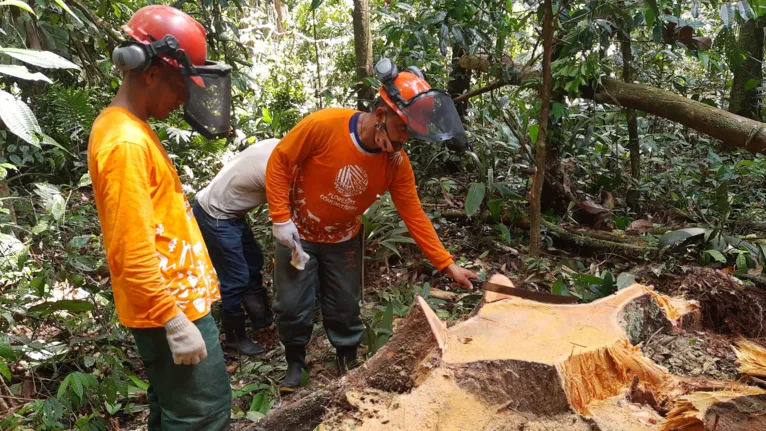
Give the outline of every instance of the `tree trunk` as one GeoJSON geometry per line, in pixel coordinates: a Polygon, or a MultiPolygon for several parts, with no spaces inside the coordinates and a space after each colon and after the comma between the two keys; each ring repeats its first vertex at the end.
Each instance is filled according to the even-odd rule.
{"type": "Polygon", "coordinates": [[[369,4],[368,0],[354,0],[354,6],[352,14],[353,19],[354,39],[356,66],[357,92],[357,108],[366,112],[374,100],[375,96],[374,90],[363,82],[364,78],[369,77],[372,73],[372,64],[373,60],[372,43],[370,29],[369,4]]]}
{"type": "MultiPolygon", "coordinates": [[[[640,179],[640,147],[638,134],[636,113],[634,109],[628,108],[625,111],[627,120],[629,139],[629,145],[631,173],[634,183],[627,193],[626,200],[630,208],[639,215],[640,213],[639,203],[640,197],[638,189],[638,183],[640,179]]],[[[627,34],[622,34],[621,46],[623,65],[623,81],[631,84],[633,79],[631,67],[632,59],[632,51],[630,37],[630,26],[625,30],[627,34]]]]}
{"type": "MultiPolygon", "coordinates": [[[[589,87],[581,87],[580,92],[581,97],[594,100],[599,103],[611,104],[643,111],[681,124],[696,130],[731,146],[745,149],[754,153],[766,153],[766,124],[719,109],[652,86],[625,83],[606,77],[601,77],[602,85],[595,90],[589,87]]],[[[474,64],[477,68],[488,67],[488,60],[469,55],[460,60],[463,67],[474,64]]],[[[507,84],[512,85],[529,85],[529,79],[535,75],[518,67],[518,75],[524,74],[525,80],[515,77],[507,84]]]]}
{"type": "Polygon", "coordinates": [[[733,80],[729,103],[729,112],[755,120],[761,121],[760,105],[756,88],[761,86],[762,78],[762,62],[764,55],[764,25],[766,25],[766,15],[754,20],[750,20],[742,24],[736,48],[741,51],[745,57],[741,64],[733,70],[733,80]]]}
{"type": "Polygon", "coordinates": [[[277,32],[281,33],[285,32],[284,24],[283,5],[280,0],[273,0],[273,5],[275,9],[277,18],[276,22],[277,32]]]}
{"type": "MultiPolygon", "coordinates": [[[[466,53],[465,49],[461,46],[456,46],[453,51],[452,64],[452,70],[448,86],[448,92],[453,98],[457,98],[463,94],[470,90],[471,84],[472,70],[463,68],[459,63],[459,61],[466,53]]],[[[456,101],[456,107],[461,119],[467,114],[468,100],[465,99],[460,101],[456,101]]]]}
{"type": "MultiPolygon", "coordinates": [[[[760,397],[765,391],[747,385],[674,376],[644,356],[636,345],[649,342],[657,334],[687,329],[688,317],[700,311],[693,304],[656,293],[649,287],[635,284],[589,304],[563,305],[548,304],[487,292],[471,318],[448,328],[420,296],[407,317],[399,324],[392,339],[371,360],[344,377],[284,407],[272,410],[264,419],[247,429],[278,431],[328,430],[431,431],[450,429],[507,431],[523,429],[612,430],[660,430],[666,423],[662,413],[674,410],[673,419],[682,424],[695,421],[707,422],[706,415],[713,412],[737,427],[759,419],[759,411],[749,411],[747,405],[761,406],[760,397]],[[688,401],[711,396],[712,401],[703,405],[688,401]],[[726,401],[733,401],[739,408],[727,408],[726,401]],[[698,415],[685,415],[693,408],[698,415]]],[[[505,276],[491,276],[492,283],[513,285],[505,276]]]]}
{"type": "Polygon", "coordinates": [[[546,148],[548,137],[548,127],[552,81],[551,68],[553,29],[552,0],[545,0],[544,7],[543,40],[544,57],[543,62],[543,83],[541,91],[541,100],[539,126],[535,153],[536,165],[530,201],[530,255],[539,256],[542,246],[540,230],[542,189],[545,178],[545,172],[547,152],[546,148]]]}

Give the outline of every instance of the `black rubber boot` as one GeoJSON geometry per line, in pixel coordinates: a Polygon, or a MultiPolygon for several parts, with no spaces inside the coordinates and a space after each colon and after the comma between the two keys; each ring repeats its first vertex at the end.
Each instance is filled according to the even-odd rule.
{"type": "Polygon", "coordinates": [[[336,350],[336,356],[339,369],[341,376],[345,375],[351,367],[355,366],[357,361],[357,346],[351,346],[349,347],[338,347],[336,350]]]}
{"type": "Polygon", "coordinates": [[[252,327],[254,331],[271,327],[273,323],[273,315],[269,305],[268,298],[265,293],[260,295],[248,291],[243,297],[242,303],[250,318],[252,327]]]}
{"type": "Polygon", "coordinates": [[[305,367],[305,362],[306,350],[305,346],[287,346],[285,349],[285,355],[288,366],[285,378],[280,387],[280,392],[287,393],[293,392],[299,387],[302,377],[302,371],[305,367]]]}
{"type": "Polygon", "coordinates": [[[246,334],[245,321],[246,321],[244,313],[240,314],[232,314],[222,313],[221,317],[225,338],[225,344],[228,350],[232,350],[243,355],[252,356],[262,354],[265,350],[259,345],[248,338],[246,334]]]}

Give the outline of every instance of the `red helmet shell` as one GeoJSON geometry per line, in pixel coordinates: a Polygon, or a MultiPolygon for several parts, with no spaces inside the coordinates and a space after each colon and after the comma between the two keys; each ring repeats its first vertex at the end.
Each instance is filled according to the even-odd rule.
{"type": "MultiPolygon", "coordinates": [[[[198,66],[205,65],[206,57],[206,32],[203,26],[196,20],[179,9],[163,5],[151,5],[139,9],[122,28],[131,38],[142,43],[150,43],[154,40],[158,40],[169,34],[175,37],[179,43],[179,48],[185,51],[193,65],[198,66]]],[[[169,64],[175,67],[179,67],[176,60],[163,55],[161,58],[169,64]]]]}

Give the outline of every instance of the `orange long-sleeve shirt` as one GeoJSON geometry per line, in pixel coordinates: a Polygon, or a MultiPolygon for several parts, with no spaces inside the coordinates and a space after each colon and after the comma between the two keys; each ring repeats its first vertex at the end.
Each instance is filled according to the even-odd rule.
{"type": "Polygon", "coordinates": [[[182,310],[192,322],[208,314],[212,301],[219,299],[218,282],[200,231],[181,186],[177,173],[158,138],[149,125],[122,108],[111,107],[104,110],[95,121],[91,132],[88,150],[88,166],[91,177],[110,270],[116,310],[121,324],[133,328],[161,327],[182,310]]]}
{"type": "Polygon", "coordinates": [[[416,188],[414,174],[406,153],[402,150],[396,153],[371,153],[360,145],[351,129],[356,127],[350,123],[357,110],[330,108],[312,114],[306,117],[282,139],[270,156],[266,173],[266,188],[270,214],[273,222],[283,222],[292,219],[303,239],[313,242],[334,243],[348,240],[358,233],[363,212],[381,195],[390,190],[393,201],[415,242],[434,266],[441,271],[454,261],[440,242],[432,224],[422,209],[416,188]]]}

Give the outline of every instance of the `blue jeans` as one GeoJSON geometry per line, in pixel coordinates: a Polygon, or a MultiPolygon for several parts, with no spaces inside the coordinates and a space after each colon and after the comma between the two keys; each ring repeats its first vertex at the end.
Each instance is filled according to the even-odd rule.
{"type": "Polygon", "coordinates": [[[217,219],[207,214],[197,202],[192,208],[208,251],[212,263],[218,276],[222,303],[223,313],[234,315],[242,314],[242,301],[245,294],[250,292],[259,296],[265,296],[265,291],[263,287],[262,271],[264,260],[262,251],[245,219],[236,218],[230,219],[217,219]]]}

